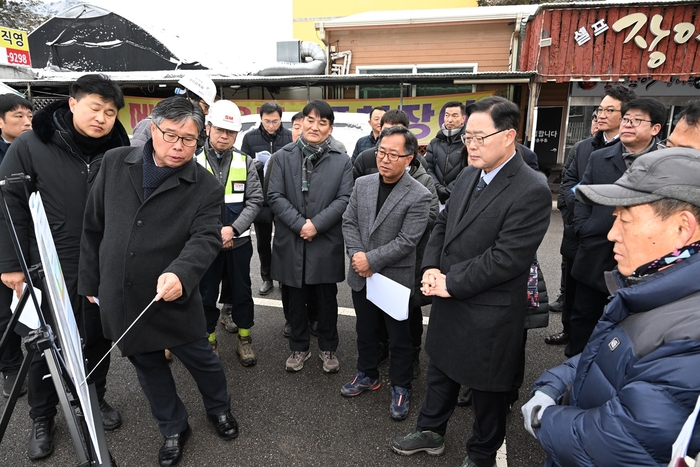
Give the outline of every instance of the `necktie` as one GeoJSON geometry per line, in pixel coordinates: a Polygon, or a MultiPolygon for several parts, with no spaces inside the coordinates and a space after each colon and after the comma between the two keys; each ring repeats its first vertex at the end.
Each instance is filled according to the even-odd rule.
{"type": "Polygon", "coordinates": [[[471,206],[477,199],[481,194],[483,190],[487,185],[483,177],[481,177],[479,182],[478,183],[475,187],[471,197],[470,198],[467,206],[471,206]]]}

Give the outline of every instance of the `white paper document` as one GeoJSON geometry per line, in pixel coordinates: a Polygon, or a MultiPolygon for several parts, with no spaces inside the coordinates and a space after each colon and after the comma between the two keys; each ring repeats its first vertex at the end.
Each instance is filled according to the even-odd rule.
{"type": "MultiPolygon", "coordinates": [[[[40,328],[40,322],[32,297],[29,296],[18,321],[29,328],[34,330],[40,328]]],[[[15,292],[13,290],[12,296],[11,311],[14,313],[19,303],[19,299],[17,297],[15,292]]],[[[38,288],[33,288],[40,306],[42,299],[41,292],[38,288]]],[[[26,282],[23,286],[23,291],[27,288],[26,282]]]]}
{"type": "Polygon", "coordinates": [[[390,316],[399,321],[407,320],[409,311],[410,289],[378,273],[374,273],[372,276],[366,279],[366,295],[369,300],[390,316]]]}
{"type": "Polygon", "coordinates": [[[697,418],[700,411],[700,397],[699,395],[694,409],[684,424],[681,431],[673,445],[672,452],[671,462],[669,463],[669,467],[688,465],[687,463],[683,463],[685,457],[687,453],[687,449],[691,440],[697,418]]]}

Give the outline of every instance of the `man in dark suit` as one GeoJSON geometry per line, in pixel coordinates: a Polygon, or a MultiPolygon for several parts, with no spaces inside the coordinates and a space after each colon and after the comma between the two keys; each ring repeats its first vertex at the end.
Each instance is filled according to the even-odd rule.
{"type": "Polygon", "coordinates": [[[160,466],[174,466],[181,460],[184,446],[191,433],[187,411],[176,390],[175,383],[163,350],[167,347],[189,371],[201,392],[208,417],[222,439],[230,440],[238,435],[238,425],[230,410],[230,402],[223,366],[207,340],[206,323],[199,287],[200,280],[221,249],[222,244],[220,216],[224,189],[222,185],[193,158],[199,134],[204,126],[204,116],[197,104],[175,96],[159,102],[153,110],[151,124],[152,136],[143,147],[124,148],[107,153],[87,202],[80,253],[79,293],[95,304],[96,297],[101,300],[100,312],[105,337],[119,342],[119,348],[133,365],[164,439],[158,458],[160,466]]]}
{"type": "Polygon", "coordinates": [[[504,441],[509,392],[515,380],[521,359],[529,268],[548,227],[551,210],[551,194],[543,178],[525,164],[516,152],[515,143],[520,116],[518,107],[502,97],[489,97],[472,105],[464,139],[471,165],[463,170],[455,183],[452,196],[437,220],[424,255],[422,293],[434,297],[426,342],[426,351],[430,357],[426,395],[414,432],[391,439],[391,449],[406,456],[423,450],[432,455],[442,454],[447,423],[454,410],[461,384],[471,387],[475,420],[473,433],[467,444],[467,456],[462,465],[468,467],[495,466],[496,452],[504,441]]]}
{"type": "MultiPolygon", "coordinates": [[[[411,381],[413,377],[413,348],[408,317],[403,320],[395,319],[384,312],[367,298],[366,279],[378,273],[410,289],[414,286],[416,247],[427,226],[432,197],[431,192],[407,172],[418,147],[417,139],[405,126],[394,126],[383,130],[377,142],[376,157],[379,173],[358,178],[343,218],[343,234],[351,263],[348,272],[348,283],[352,290],[352,296],[357,318],[356,324],[358,352],[357,375],[340,389],[344,397],[357,396],[368,390],[375,390],[380,388],[378,367],[380,354],[379,333],[383,323],[388,331],[391,353],[390,376],[392,386],[391,418],[398,420],[404,420],[409,413],[411,381]]],[[[408,313],[409,302],[405,306],[408,313]]]]}

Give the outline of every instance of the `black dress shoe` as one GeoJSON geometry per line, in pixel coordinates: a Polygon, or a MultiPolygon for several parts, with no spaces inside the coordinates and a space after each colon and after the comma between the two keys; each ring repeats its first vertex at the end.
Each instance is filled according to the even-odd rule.
{"type": "Polygon", "coordinates": [[[549,311],[554,312],[562,312],[564,304],[564,295],[560,295],[557,299],[557,300],[549,304],[549,311]]]}
{"type": "Polygon", "coordinates": [[[472,392],[471,388],[467,387],[459,394],[456,405],[460,407],[466,407],[471,405],[472,403],[472,392]]]}
{"type": "MultiPolygon", "coordinates": [[[[4,397],[9,398],[13,387],[19,375],[15,373],[16,374],[4,375],[3,394],[4,397]]],[[[22,384],[20,389],[19,396],[21,396],[27,393],[27,383],[26,378],[22,384]]]]}
{"type": "Polygon", "coordinates": [[[544,338],[545,343],[551,345],[566,345],[570,340],[569,334],[562,332],[548,336],[544,338]]]}
{"type": "Polygon", "coordinates": [[[159,465],[165,467],[178,465],[182,457],[185,443],[189,438],[191,434],[191,429],[189,424],[185,430],[178,434],[164,437],[164,441],[159,451],[158,457],[159,465]]]}
{"type": "Polygon", "coordinates": [[[230,440],[238,436],[238,425],[236,420],[229,409],[216,415],[208,415],[209,419],[215,427],[219,436],[226,440],[230,440]]]}
{"type": "Polygon", "coordinates": [[[122,419],[120,413],[110,405],[107,401],[103,399],[99,404],[100,412],[104,430],[109,431],[115,430],[120,427],[122,423],[122,419]]]}
{"type": "Polygon", "coordinates": [[[273,287],[273,282],[270,280],[265,280],[261,285],[258,291],[260,295],[266,295],[270,293],[273,287]]]}
{"type": "Polygon", "coordinates": [[[28,445],[28,457],[32,460],[48,457],[53,451],[53,438],[56,428],[53,417],[37,417],[33,422],[31,434],[28,445]]]}

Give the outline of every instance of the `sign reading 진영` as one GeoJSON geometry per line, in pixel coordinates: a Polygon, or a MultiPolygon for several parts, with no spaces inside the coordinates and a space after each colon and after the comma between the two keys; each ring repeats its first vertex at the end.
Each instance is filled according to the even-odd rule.
{"type": "Polygon", "coordinates": [[[31,62],[30,57],[27,33],[19,30],[0,27],[0,64],[26,66],[31,66],[31,62]]]}

